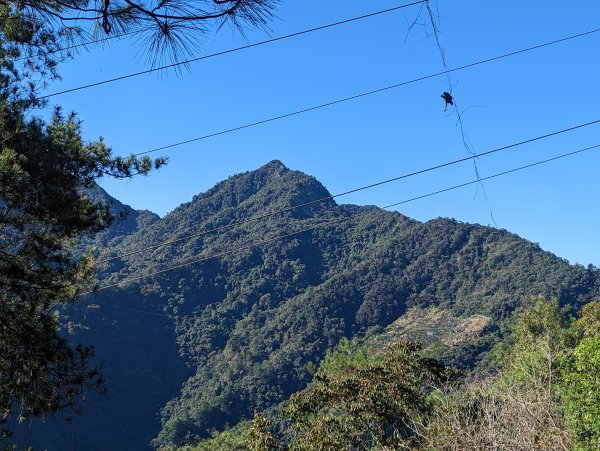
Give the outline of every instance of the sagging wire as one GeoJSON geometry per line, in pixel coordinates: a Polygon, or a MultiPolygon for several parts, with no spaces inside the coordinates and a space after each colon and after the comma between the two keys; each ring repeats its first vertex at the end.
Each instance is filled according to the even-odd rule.
{"type": "MultiPolygon", "coordinates": [[[[466,132],[462,118],[464,113],[473,107],[469,107],[461,112],[455,97],[453,95],[453,88],[456,84],[452,80],[446,58],[446,53],[440,39],[439,18],[439,12],[436,1],[436,13],[433,12],[429,0],[422,5],[428,14],[434,39],[436,44],[447,79],[448,91],[443,93],[442,97],[446,103],[446,107],[450,104],[454,108],[448,116],[455,114],[457,118],[456,125],[460,131],[461,139],[463,146],[470,155],[477,156],[474,147],[466,132]]],[[[489,203],[488,196],[481,178],[477,162],[477,158],[473,158],[473,166],[476,177],[478,181],[474,198],[476,198],[478,193],[479,187],[481,187],[485,200],[489,203]]],[[[490,216],[495,226],[498,226],[490,208],[490,216]]],[[[413,24],[417,23],[422,10],[421,8],[413,24]]]]}

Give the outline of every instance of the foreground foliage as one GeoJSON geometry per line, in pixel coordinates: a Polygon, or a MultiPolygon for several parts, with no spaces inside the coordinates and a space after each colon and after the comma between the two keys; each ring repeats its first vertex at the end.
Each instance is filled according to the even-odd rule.
{"type": "MultiPolygon", "coordinates": [[[[36,28],[31,18],[14,11],[11,5],[0,4],[0,382],[0,426],[11,420],[21,422],[37,417],[43,418],[69,408],[75,408],[85,393],[91,389],[103,391],[103,379],[99,368],[91,364],[93,348],[80,345],[72,346],[59,333],[58,308],[72,301],[81,290],[91,286],[94,270],[91,256],[74,249],[80,237],[95,233],[108,227],[112,219],[108,205],[93,201],[86,193],[95,186],[95,181],[102,176],[128,177],[135,173],[146,173],[164,163],[161,158],[153,162],[148,158],[114,158],[103,141],[85,142],[81,136],[80,123],[74,114],[63,116],[58,108],[48,123],[29,114],[44,103],[36,99],[36,85],[28,82],[32,70],[43,78],[56,76],[54,59],[37,61],[41,66],[34,66],[33,61],[17,64],[16,60],[23,48],[37,48],[50,51],[56,46],[56,39],[36,28]]],[[[10,431],[3,426],[2,436],[10,436],[10,431]]]]}
{"type": "Polygon", "coordinates": [[[293,395],[284,411],[294,424],[295,437],[290,447],[294,450],[396,448],[415,448],[422,439],[418,432],[421,424],[430,413],[431,407],[427,395],[433,388],[442,386],[451,379],[452,373],[436,361],[419,355],[419,345],[405,342],[395,343],[377,354],[367,347],[352,351],[350,342],[343,342],[335,353],[328,353],[314,376],[313,382],[307,390],[293,395]]]}
{"type": "Polygon", "coordinates": [[[513,326],[509,344],[499,345],[495,351],[498,368],[491,376],[464,379],[460,385],[455,383],[457,374],[430,359],[419,356],[417,344],[398,342],[380,349],[345,341],[334,351],[329,352],[314,374],[313,383],[305,390],[291,396],[282,412],[291,421],[286,434],[278,433],[272,424],[278,417],[257,415],[249,429],[246,422],[238,432],[238,439],[246,441],[239,449],[258,451],[289,450],[315,451],[320,450],[398,450],[402,449],[445,450],[593,450],[600,449],[600,417],[598,398],[600,391],[597,342],[600,338],[600,302],[587,303],[576,322],[554,301],[537,298],[531,307],[522,311],[513,326]]]}
{"type": "Polygon", "coordinates": [[[426,429],[427,443],[432,449],[446,449],[450,450],[469,449],[476,450],[499,449],[526,450],[571,449],[572,435],[566,425],[563,413],[560,378],[562,364],[571,343],[566,322],[556,302],[547,302],[540,297],[532,307],[521,314],[513,330],[509,346],[502,345],[497,351],[499,370],[494,376],[470,382],[447,396],[440,396],[436,414],[426,429]]]}
{"type": "Polygon", "coordinates": [[[598,350],[600,318],[600,303],[593,301],[582,307],[578,320],[573,322],[570,316],[560,309],[557,302],[538,298],[534,306],[521,314],[513,332],[512,345],[500,350],[500,371],[496,376],[469,384],[462,390],[444,398],[438,415],[429,428],[429,444],[435,449],[518,449],[527,450],[564,449],[593,450],[600,449],[600,421],[599,398],[600,388],[598,350]]]}
{"type": "Polygon", "coordinates": [[[579,450],[600,449],[600,302],[593,302],[584,306],[581,312],[581,316],[574,324],[573,329],[578,342],[574,349],[569,354],[563,372],[563,381],[566,416],[575,438],[579,450]]]}

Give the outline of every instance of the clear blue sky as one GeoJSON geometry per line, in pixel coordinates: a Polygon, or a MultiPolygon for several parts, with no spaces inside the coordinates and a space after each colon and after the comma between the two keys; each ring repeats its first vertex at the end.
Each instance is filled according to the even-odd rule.
{"type": "MultiPolygon", "coordinates": [[[[419,6],[190,65],[190,73],[148,75],[52,98],[52,102],[79,113],[87,140],[103,136],[117,154],[127,154],[218,131],[440,71],[443,66],[433,37],[421,26],[415,26],[405,42],[408,27],[419,11],[419,6]]],[[[170,158],[169,165],[154,175],[129,181],[106,180],[102,184],[110,194],[137,209],[148,209],[163,215],[232,174],[252,170],[273,159],[317,177],[333,194],[467,155],[454,116],[446,116],[440,94],[449,87],[443,76],[333,107],[161,152],[170,158]]],[[[464,114],[464,127],[477,153],[575,124],[600,119],[600,33],[453,74],[453,92],[464,114]]],[[[532,241],[574,263],[600,265],[600,240],[599,236],[600,149],[485,183],[487,198],[473,186],[401,206],[401,213],[423,221],[440,216],[489,225],[492,213],[497,225],[532,241]]],[[[594,1],[438,0],[441,39],[450,68],[529,46],[600,27],[600,2],[594,1]]],[[[85,53],[60,68],[63,80],[47,88],[52,92],[148,68],[135,41],[125,40],[85,53]]],[[[274,37],[405,3],[391,0],[349,1],[283,0],[271,28],[274,37]]],[[[343,203],[385,205],[475,178],[472,162],[457,166],[339,199],[343,203]]],[[[599,125],[479,160],[481,177],[568,151],[600,143],[599,125]]],[[[223,29],[202,44],[207,54],[246,43],[233,30],[223,29]]],[[[248,43],[269,38],[263,31],[249,31],[248,43]]],[[[419,22],[429,21],[424,13],[419,22]]]]}

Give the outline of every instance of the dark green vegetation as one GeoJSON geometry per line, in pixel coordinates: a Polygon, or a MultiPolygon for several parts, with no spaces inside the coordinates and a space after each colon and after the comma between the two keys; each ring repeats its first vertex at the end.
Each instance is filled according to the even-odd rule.
{"type": "MultiPolygon", "coordinates": [[[[214,431],[276,405],[313,380],[307,367],[344,338],[364,336],[376,343],[403,335],[424,338],[426,351],[453,366],[485,368],[492,342],[507,331],[507,322],[516,307],[528,303],[532,294],[555,296],[576,308],[598,291],[598,272],[593,268],[575,267],[506,232],[441,219],[424,224],[371,207],[338,206],[331,200],[214,235],[207,235],[150,253],[118,258],[99,270],[103,283],[195,259],[310,227],[310,231],[254,248],[246,248],[203,262],[71,303],[79,292],[90,287],[96,267],[86,252],[89,245],[100,246],[100,258],[285,207],[328,195],[325,189],[313,179],[274,162],[257,171],[232,178],[161,219],[148,212],[136,212],[113,201],[95,189],[95,181],[104,176],[129,177],[161,165],[163,160],[113,158],[104,141],[83,142],[77,117],[59,111],[46,123],[35,116],[36,109],[45,105],[36,96],[39,86],[57,77],[57,64],[70,56],[59,48],[86,34],[83,27],[66,27],[63,22],[82,12],[81,23],[100,23],[105,33],[134,30],[133,26],[155,24],[156,15],[115,1],[88,8],[92,2],[14,1],[0,3],[0,419],[3,436],[16,429],[16,442],[54,449],[143,449],[152,438],[158,447],[193,442],[212,435],[205,447],[242,447],[238,431],[246,430],[256,446],[274,446],[278,435],[265,415],[221,433],[214,431]],[[423,311],[436,320],[434,330],[413,324],[423,311]],[[69,418],[87,394],[82,417],[69,418]],[[88,390],[109,388],[107,397],[93,397],[88,390]],[[95,361],[93,349],[78,343],[96,344],[95,361]],[[67,418],[48,419],[59,412],[67,418]],[[155,414],[162,407],[162,422],[155,414]]],[[[597,444],[596,381],[599,360],[592,306],[571,344],[549,345],[538,353],[544,358],[559,349],[569,356],[560,360],[565,422],[572,432],[566,437],[560,424],[547,446],[569,440],[584,448],[597,444]]],[[[400,392],[381,377],[377,382],[394,396],[413,396],[419,408],[414,412],[368,389],[360,399],[364,415],[378,403],[390,411],[381,421],[391,421],[395,415],[430,415],[429,401],[411,386],[400,392]]],[[[207,2],[215,7],[217,19],[265,24],[272,3],[261,1],[207,2]]],[[[415,382],[436,382],[436,363],[422,358],[407,344],[401,361],[418,369],[415,382]]],[[[178,30],[162,21],[152,45],[160,52],[179,51],[171,46],[178,30]]],[[[387,434],[358,431],[352,415],[338,432],[356,437],[371,434],[367,444],[387,441],[387,434]]],[[[170,2],[161,2],[174,16],[161,17],[178,25],[214,18],[213,13],[183,18],[170,2]]],[[[382,354],[366,360],[383,375],[401,372],[391,359],[382,354]]],[[[553,399],[535,390],[531,405],[548,406],[545,425],[556,423],[553,399]]],[[[535,366],[508,368],[505,386],[522,388],[523,374],[535,366]]],[[[518,338],[513,361],[517,362],[538,344],[518,338]]],[[[357,365],[350,388],[373,380],[357,365]]],[[[444,406],[448,413],[461,412],[463,402],[459,391],[455,402],[444,406]]],[[[294,418],[311,424],[310,402],[294,418]]],[[[346,387],[332,384],[320,386],[326,396],[346,387]]],[[[450,437],[442,423],[433,437],[450,437]]],[[[501,412],[512,412],[510,403],[500,403],[501,412]]],[[[399,438],[411,433],[398,424],[399,438]]],[[[482,388],[480,404],[491,398],[482,388]]]]}
{"type": "MultiPolygon", "coordinates": [[[[82,398],[94,391],[103,392],[105,388],[99,362],[94,362],[94,347],[67,340],[59,330],[62,321],[71,333],[78,325],[69,319],[59,317],[58,310],[73,301],[80,292],[92,286],[95,270],[92,256],[78,242],[103,244],[111,235],[128,233],[137,225],[154,219],[152,214],[131,212],[131,217],[116,223],[110,232],[97,236],[115,219],[109,204],[94,196],[95,182],[105,176],[124,178],[146,173],[164,164],[163,158],[113,157],[111,149],[101,140],[86,143],[81,136],[80,120],[73,114],[63,114],[58,107],[49,121],[43,121],[37,114],[48,102],[39,96],[39,90],[58,78],[58,65],[72,57],[73,44],[80,40],[89,40],[99,24],[106,35],[121,33],[144,35],[149,58],[180,58],[189,48],[190,36],[208,31],[201,23],[263,26],[271,17],[272,2],[262,0],[177,3],[166,1],[147,9],[145,3],[105,1],[101,6],[91,1],[8,0],[0,4],[0,448],[19,424],[40,420],[59,413],[69,416],[78,411],[82,398]]],[[[154,410],[173,394],[165,383],[142,403],[146,412],[154,410]],[[163,389],[169,394],[162,400],[163,389]]],[[[159,339],[156,348],[173,346],[172,341],[159,339]]],[[[150,425],[153,415],[135,417],[150,425]]],[[[118,217],[125,212],[114,205],[112,211],[118,217]]],[[[61,435],[61,431],[52,429],[44,436],[61,435]]],[[[127,372],[118,369],[115,374],[122,376],[127,372]]],[[[19,434],[27,442],[30,438],[25,434],[19,434]]],[[[105,338],[94,336],[100,343],[105,338]]]]}
{"type": "Polygon", "coordinates": [[[86,143],[81,137],[79,120],[73,115],[63,115],[57,108],[49,121],[45,122],[30,113],[44,104],[36,98],[36,85],[30,78],[34,73],[40,82],[56,77],[55,67],[57,62],[47,55],[37,56],[30,54],[33,47],[42,54],[56,50],[60,39],[14,5],[3,2],[0,6],[0,389],[0,440],[12,434],[6,423],[13,421],[22,422],[77,408],[79,399],[90,390],[104,391],[102,373],[92,364],[93,348],[69,343],[58,332],[59,319],[56,309],[74,299],[78,291],[90,283],[94,273],[90,255],[74,251],[78,238],[93,235],[107,227],[112,219],[107,204],[93,201],[86,193],[101,176],[127,177],[134,172],[145,174],[164,163],[160,158],[153,163],[149,158],[116,158],[111,156],[111,149],[101,140],[86,143]],[[25,54],[25,60],[17,60],[25,54]]]}
{"type": "MultiPolygon", "coordinates": [[[[48,0],[0,1],[0,428],[0,442],[11,435],[12,424],[41,420],[60,412],[76,412],[83,397],[92,390],[104,392],[103,377],[98,364],[93,362],[94,348],[67,341],[59,332],[58,307],[71,303],[78,293],[91,287],[95,271],[92,258],[78,242],[103,244],[110,235],[129,233],[136,224],[154,220],[153,215],[133,212],[132,217],[118,222],[108,234],[97,236],[114,218],[107,203],[93,195],[96,181],[105,176],[124,178],[146,173],[164,164],[163,158],[152,160],[146,156],[113,157],[111,150],[101,139],[86,143],[81,136],[80,120],[73,114],[63,114],[58,107],[48,122],[37,116],[47,103],[38,91],[59,77],[57,66],[71,58],[76,41],[90,39],[100,24],[104,34],[145,35],[146,53],[151,58],[179,58],[190,49],[191,36],[207,32],[203,23],[221,26],[227,23],[263,26],[271,17],[272,2],[260,0],[177,3],[162,1],[159,6],[133,2],[105,1],[102,5],[86,0],[58,1],[48,0]]],[[[126,211],[112,206],[118,217],[126,211]]],[[[70,330],[74,327],[71,321],[65,326],[70,330]]]]}
{"type": "Polygon", "coordinates": [[[494,350],[496,368],[492,375],[474,378],[446,369],[435,360],[424,357],[418,346],[388,334],[385,339],[365,343],[342,341],[335,351],[328,351],[307,389],[292,395],[283,408],[267,414],[257,414],[251,423],[246,422],[186,449],[190,451],[235,449],[252,451],[385,450],[488,450],[495,449],[518,450],[600,450],[600,413],[598,399],[600,388],[598,357],[600,349],[600,302],[585,304],[576,321],[553,301],[537,298],[533,305],[520,313],[506,342],[499,343],[494,350]]]}
{"type": "MultiPolygon", "coordinates": [[[[575,266],[506,231],[441,218],[424,223],[373,207],[338,205],[330,200],[217,233],[205,235],[170,246],[113,260],[105,269],[104,283],[182,263],[311,227],[311,231],[251,248],[243,249],[118,288],[111,288],[84,302],[98,306],[78,316],[68,311],[76,338],[78,322],[91,329],[85,332],[88,342],[97,343],[97,355],[109,364],[114,355],[136,357],[130,373],[107,375],[107,389],[124,394],[118,403],[113,401],[102,426],[89,421],[102,440],[91,445],[98,448],[143,449],[147,437],[157,433],[155,445],[193,443],[215,429],[222,429],[284,400],[307,385],[312,378],[306,364],[320,361],[328,350],[345,337],[375,336],[386,329],[388,334],[424,339],[426,347],[443,362],[463,369],[490,360],[487,354],[496,338],[508,332],[508,322],[517,306],[530,304],[532,296],[541,295],[578,307],[599,292],[599,274],[595,268],[575,266]],[[162,430],[149,424],[143,430],[123,431],[124,419],[141,415],[129,406],[152,393],[148,383],[152,380],[170,381],[165,393],[184,382],[179,393],[162,410],[162,430]],[[182,358],[191,365],[192,374],[186,381],[181,372],[169,380],[173,368],[180,368],[173,353],[171,359],[153,367],[158,352],[167,352],[173,339],[171,321],[182,358]],[[409,308],[428,308],[437,329],[414,324],[414,314],[396,322],[409,308]],[[165,348],[142,347],[149,335],[165,348]],[[121,336],[123,341],[101,343],[104,336],[121,336]],[[119,431],[121,440],[111,441],[114,431],[119,431]],[[155,321],[164,321],[164,328],[155,327],[155,321]]],[[[257,170],[232,177],[159,220],[147,214],[138,216],[138,225],[123,235],[116,234],[103,238],[109,255],[125,253],[139,248],[327,196],[327,191],[314,178],[289,170],[276,160],[257,170]]],[[[85,416],[74,423],[88,421],[85,416]]]]}
{"type": "MultiPolygon", "coordinates": [[[[139,297],[139,293],[122,290],[103,306],[79,301],[60,311],[61,334],[71,343],[92,343],[96,354],[95,365],[101,366],[103,377],[109,381],[105,386],[107,393],[101,396],[91,393],[85,393],[87,400],[77,403],[83,415],[75,415],[70,411],[45,419],[43,424],[38,420],[29,420],[22,425],[11,423],[11,429],[15,431],[14,441],[22,445],[32,445],[35,450],[47,448],[51,450],[76,449],[106,449],[108,443],[122,449],[144,449],[160,426],[158,411],[168,400],[176,395],[182,381],[189,376],[189,371],[178,357],[178,349],[174,339],[173,326],[170,318],[154,313],[162,309],[162,301],[158,298],[139,297]]],[[[153,213],[134,211],[107,196],[103,191],[95,188],[89,191],[90,198],[97,202],[111,202],[111,214],[117,218],[110,228],[84,240],[89,244],[115,246],[127,235],[159,219],[153,213]]]]}
{"type": "MultiPolygon", "coordinates": [[[[342,341],[335,353],[327,353],[316,374],[309,389],[292,395],[285,409],[285,415],[290,418],[293,424],[294,437],[291,445],[292,449],[369,449],[373,448],[394,449],[397,443],[402,443],[404,448],[414,449],[422,443],[422,437],[414,432],[419,430],[421,418],[428,416],[433,407],[427,398],[427,390],[423,387],[435,387],[451,381],[456,375],[433,359],[418,355],[419,347],[413,343],[397,342],[388,345],[378,352],[369,346],[353,350],[348,342],[342,341]]],[[[251,442],[257,441],[250,435],[251,442]]]]}

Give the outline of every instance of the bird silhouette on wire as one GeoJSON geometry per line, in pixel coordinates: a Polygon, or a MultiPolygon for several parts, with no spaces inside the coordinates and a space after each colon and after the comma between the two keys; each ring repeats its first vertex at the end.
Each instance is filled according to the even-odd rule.
{"type": "Polygon", "coordinates": [[[448,111],[447,110],[448,105],[450,105],[454,106],[454,103],[452,95],[448,92],[442,92],[444,93],[440,96],[444,99],[445,103],[445,107],[444,112],[448,111]]]}

